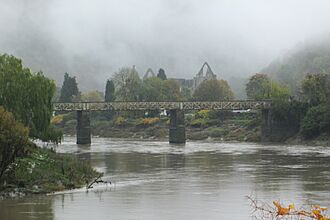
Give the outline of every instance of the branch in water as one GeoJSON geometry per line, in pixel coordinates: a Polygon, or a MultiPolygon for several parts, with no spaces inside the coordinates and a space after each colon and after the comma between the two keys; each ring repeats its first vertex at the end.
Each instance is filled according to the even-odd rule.
{"type": "Polygon", "coordinates": [[[103,174],[102,172],[98,177],[94,179],[91,183],[86,186],[86,188],[87,190],[93,188],[93,185],[96,184],[102,183],[106,184],[110,183],[108,184],[111,184],[111,181],[105,181],[100,178],[104,175],[103,174]]]}

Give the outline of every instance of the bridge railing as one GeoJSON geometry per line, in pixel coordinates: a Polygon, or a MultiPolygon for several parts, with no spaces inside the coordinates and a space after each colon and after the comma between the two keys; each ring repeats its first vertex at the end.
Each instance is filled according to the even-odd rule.
{"type": "Polygon", "coordinates": [[[206,101],[180,102],[116,102],[83,102],[61,103],[53,103],[53,107],[55,111],[95,111],[106,111],[110,110],[115,111],[128,111],[151,110],[200,110],[204,109],[217,110],[245,110],[252,109],[256,110],[261,109],[270,109],[272,102],[268,100],[260,101],[238,100],[234,100],[232,101],[216,101],[212,102],[206,101]]]}

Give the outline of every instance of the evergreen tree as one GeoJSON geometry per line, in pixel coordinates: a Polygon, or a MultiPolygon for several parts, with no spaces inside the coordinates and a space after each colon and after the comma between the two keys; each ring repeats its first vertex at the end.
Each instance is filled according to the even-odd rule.
{"type": "Polygon", "coordinates": [[[63,84],[61,90],[61,94],[59,100],[59,102],[71,102],[75,100],[79,95],[78,84],[77,86],[76,78],[74,77],[70,77],[68,73],[65,73],[64,75],[64,79],[63,84]]]}
{"type": "Polygon", "coordinates": [[[115,100],[115,88],[114,84],[112,80],[107,80],[105,91],[105,102],[111,102],[115,100]]]}
{"type": "Polygon", "coordinates": [[[166,74],[165,73],[164,69],[160,68],[158,72],[157,77],[163,80],[166,80],[167,78],[166,74]]]}

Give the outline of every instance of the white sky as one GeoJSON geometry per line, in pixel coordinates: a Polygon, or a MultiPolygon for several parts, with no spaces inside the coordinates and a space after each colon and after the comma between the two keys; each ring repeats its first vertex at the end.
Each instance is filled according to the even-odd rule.
{"type": "Polygon", "coordinates": [[[53,78],[61,81],[64,71],[76,76],[84,88],[103,88],[106,79],[122,66],[136,66],[142,76],[149,66],[156,72],[161,66],[169,77],[181,77],[192,78],[198,71],[204,61],[208,61],[214,71],[219,77],[242,76],[251,75],[266,66],[273,60],[297,45],[320,38],[328,38],[330,26],[330,1],[324,0],[137,0],[0,0],[0,53],[11,53],[23,58],[25,64],[36,70],[41,69],[53,78]]]}

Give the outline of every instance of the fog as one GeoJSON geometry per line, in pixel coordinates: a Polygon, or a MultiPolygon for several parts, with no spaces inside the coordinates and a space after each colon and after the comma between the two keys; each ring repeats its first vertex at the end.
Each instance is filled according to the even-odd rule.
{"type": "Polygon", "coordinates": [[[160,68],[164,68],[168,77],[191,78],[197,73],[204,61],[208,61],[218,78],[245,77],[261,70],[274,59],[300,44],[326,36],[330,33],[330,1],[311,0],[210,0],[65,0],[0,0],[0,53],[7,53],[15,55],[23,59],[25,65],[31,67],[34,71],[43,70],[45,74],[61,83],[64,72],[77,76],[80,89],[103,89],[106,80],[121,67],[135,65],[141,76],[150,66],[155,72],[160,68]]]}

